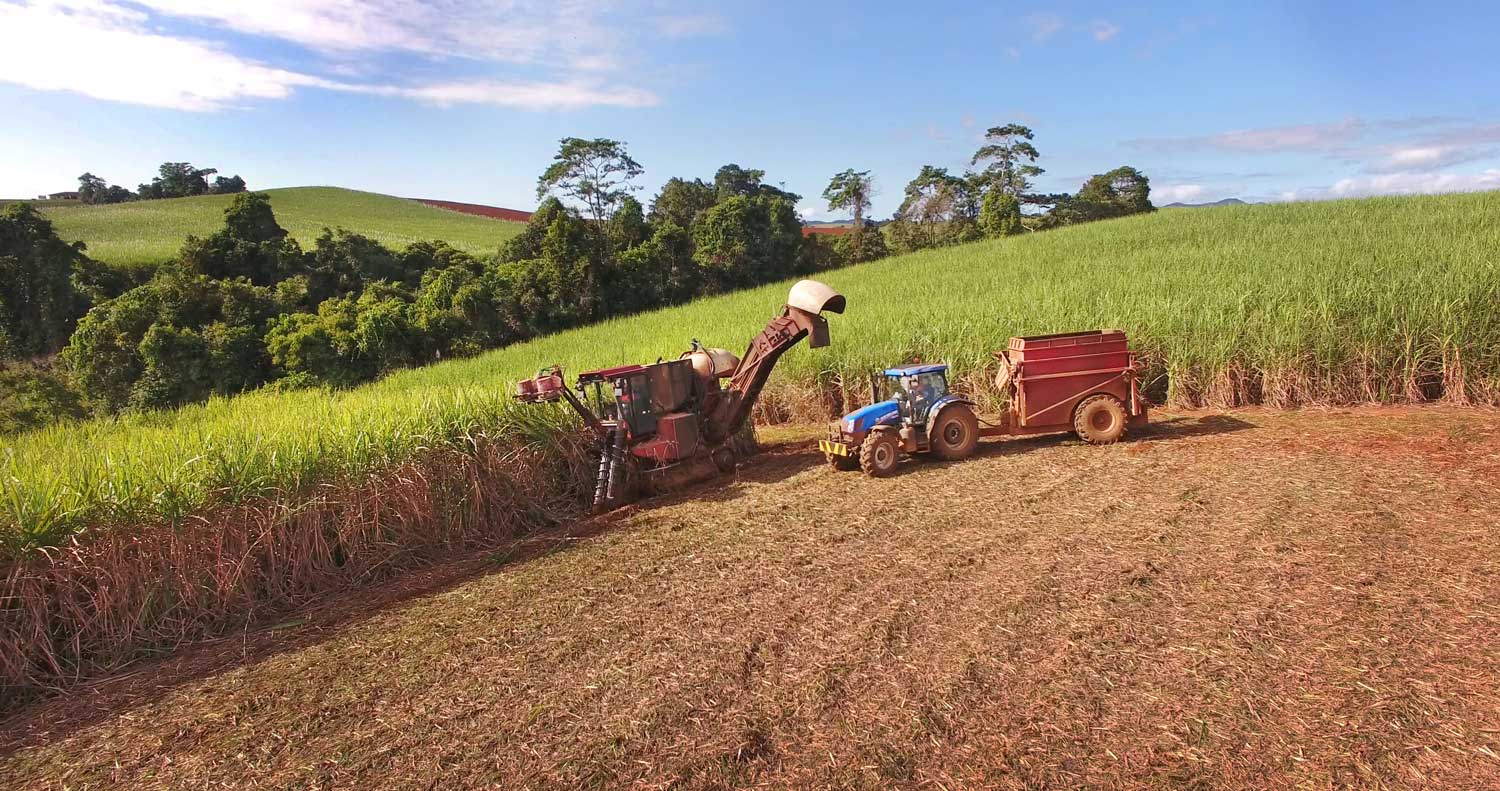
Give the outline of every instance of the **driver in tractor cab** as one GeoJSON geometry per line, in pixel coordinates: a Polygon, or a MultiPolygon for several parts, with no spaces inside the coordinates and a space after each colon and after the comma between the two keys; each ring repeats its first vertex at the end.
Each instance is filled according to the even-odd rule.
{"type": "Polygon", "coordinates": [[[917,377],[917,390],[920,400],[913,403],[913,416],[925,423],[925,411],[934,401],[938,395],[936,387],[932,384],[932,374],[922,374],[917,377]]]}

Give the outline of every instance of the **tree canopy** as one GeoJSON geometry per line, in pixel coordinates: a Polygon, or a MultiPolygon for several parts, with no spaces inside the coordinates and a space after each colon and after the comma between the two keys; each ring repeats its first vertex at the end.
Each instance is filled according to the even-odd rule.
{"type": "Polygon", "coordinates": [[[994,189],[1018,199],[1031,188],[1031,179],[1046,172],[1035,164],[1040,155],[1032,142],[1034,135],[1031,129],[1021,124],[1012,123],[988,129],[985,135],[985,144],[976,151],[971,160],[971,166],[986,163],[978,175],[987,188],[994,189]]]}
{"type": "Polygon", "coordinates": [[[0,209],[0,296],[0,360],[33,358],[51,354],[63,346],[86,305],[73,280],[75,269],[86,260],[82,243],[66,243],[56,235],[51,223],[28,204],[16,203],[0,209]]]}
{"type": "Polygon", "coordinates": [[[849,245],[852,258],[856,261],[867,260],[863,253],[864,241],[868,233],[865,223],[865,218],[871,204],[874,188],[869,171],[856,171],[851,168],[834,175],[822,194],[831,211],[847,210],[851,212],[853,221],[849,245]]]}

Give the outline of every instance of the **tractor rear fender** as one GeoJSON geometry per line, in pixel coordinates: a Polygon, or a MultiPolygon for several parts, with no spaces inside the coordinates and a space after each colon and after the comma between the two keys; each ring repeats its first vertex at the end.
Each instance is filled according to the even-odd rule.
{"type": "Polygon", "coordinates": [[[977,412],[976,403],[971,399],[964,396],[949,394],[937,400],[929,410],[926,424],[929,428],[938,423],[938,418],[943,410],[957,404],[967,405],[973,411],[977,412]]]}

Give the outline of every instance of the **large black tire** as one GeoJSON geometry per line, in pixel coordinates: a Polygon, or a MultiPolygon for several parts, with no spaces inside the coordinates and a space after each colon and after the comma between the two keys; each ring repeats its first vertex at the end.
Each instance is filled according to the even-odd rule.
{"type": "Polygon", "coordinates": [[[873,477],[888,477],[894,473],[899,462],[900,448],[898,439],[894,431],[884,430],[876,430],[869,433],[861,446],[859,459],[860,467],[866,475],[873,477]]]}
{"type": "Polygon", "coordinates": [[[979,437],[979,428],[977,418],[966,404],[956,403],[941,409],[929,431],[930,451],[939,458],[952,461],[966,459],[975,452],[979,437]]]}
{"type": "Polygon", "coordinates": [[[728,473],[735,470],[737,462],[737,456],[735,450],[726,444],[715,449],[711,452],[711,459],[720,473],[728,473]]]}
{"type": "Polygon", "coordinates": [[[1099,445],[1117,443],[1123,435],[1126,427],[1127,418],[1124,407],[1119,400],[1109,394],[1098,394],[1085,399],[1076,408],[1074,418],[1075,431],[1080,439],[1091,444],[1099,445]]]}

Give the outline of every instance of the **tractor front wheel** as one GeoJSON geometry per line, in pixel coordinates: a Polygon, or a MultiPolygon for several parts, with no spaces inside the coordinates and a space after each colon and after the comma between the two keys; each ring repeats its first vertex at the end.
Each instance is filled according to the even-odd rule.
{"type": "Polygon", "coordinates": [[[860,467],[866,475],[873,477],[888,477],[895,472],[899,459],[900,447],[894,431],[878,430],[870,432],[861,446],[859,459],[860,467]]]}
{"type": "Polygon", "coordinates": [[[1097,445],[1110,444],[1118,442],[1125,430],[1127,418],[1124,407],[1117,398],[1106,394],[1099,394],[1090,397],[1081,402],[1075,412],[1074,425],[1077,435],[1086,442],[1097,445]]]}
{"type": "Polygon", "coordinates": [[[977,446],[979,434],[977,418],[968,406],[961,404],[953,404],[941,410],[929,433],[930,442],[932,453],[942,459],[951,461],[964,459],[972,455],[977,446]]]}

